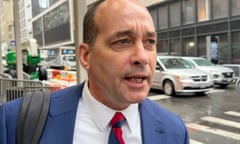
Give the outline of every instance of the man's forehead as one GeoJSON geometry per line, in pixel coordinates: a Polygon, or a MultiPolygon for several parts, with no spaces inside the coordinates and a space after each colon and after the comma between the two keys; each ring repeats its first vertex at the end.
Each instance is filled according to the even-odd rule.
{"type": "Polygon", "coordinates": [[[119,10],[120,13],[122,9],[123,11],[125,7],[126,8],[128,6],[136,6],[140,7],[145,8],[138,0],[104,0],[98,7],[97,12],[99,9],[100,14],[102,10],[103,11],[107,11],[107,12],[116,10],[117,11],[119,10]]]}

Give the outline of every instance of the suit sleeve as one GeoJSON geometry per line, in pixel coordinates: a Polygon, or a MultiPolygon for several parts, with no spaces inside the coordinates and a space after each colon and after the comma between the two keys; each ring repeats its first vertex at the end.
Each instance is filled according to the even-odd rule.
{"type": "Polygon", "coordinates": [[[189,140],[189,136],[188,131],[185,125],[185,140],[184,144],[189,144],[190,143],[189,140]]]}
{"type": "Polygon", "coordinates": [[[7,144],[7,128],[6,123],[5,108],[3,104],[1,107],[0,105],[0,144],[7,144]]]}

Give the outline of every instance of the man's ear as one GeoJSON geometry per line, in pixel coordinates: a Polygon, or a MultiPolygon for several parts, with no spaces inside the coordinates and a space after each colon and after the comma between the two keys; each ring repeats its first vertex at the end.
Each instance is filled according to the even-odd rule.
{"type": "Polygon", "coordinates": [[[79,47],[79,57],[81,65],[87,70],[89,70],[90,66],[89,64],[90,60],[90,50],[89,45],[85,43],[81,43],[79,47]]]}

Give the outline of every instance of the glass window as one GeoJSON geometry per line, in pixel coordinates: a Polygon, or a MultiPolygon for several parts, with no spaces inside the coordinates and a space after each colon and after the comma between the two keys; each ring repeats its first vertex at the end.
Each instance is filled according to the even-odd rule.
{"type": "Polygon", "coordinates": [[[163,6],[165,7],[160,7],[158,10],[158,17],[159,29],[168,28],[168,11],[167,6],[163,6]]]}
{"type": "Polygon", "coordinates": [[[185,24],[194,23],[195,13],[195,0],[183,0],[182,4],[183,12],[183,24],[185,24]]]}
{"type": "Polygon", "coordinates": [[[240,62],[240,32],[233,32],[232,35],[232,63],[239,64],[240,62]]]}
{"type": "Polygon", "coordinates": [[[34,17],[50,7],[51,6],[58,1],[60,0],[32,0],[32,11],[33,17],[34,17]]]}
{"type": "Polygon", "coordinates": [[[212,7],[213,19],[223,18],[228,16],[228,0],[212,0],[212,7]]]}
{"type": "Polygon", "coordinates": [[[210,20],[209,19],[209,14],[210,16],[209,9],[209,0],[198,0],[198,21],[210,20]]]}
{"type": "Polygon", "coordinates": [[[230,50],[228,44],[228,42],[227,33],[222,34],[218,35],[217,34],[218,39],[218,43],[219,51],[218,56],[219,54],[219,63],[222,64],[230,63],[231,62],[230,59],[230,50]]]}
{"type": "Polygon", "coordinates": [[[150,12],[151,15],[156,29],[157,29],[157,10],[155,9],[151,9],[150,12]]]}
{"type": "Polygon", "coordinates": [[[70,41],[71,39],[70,21],[69,4],[68,2],[65,2],[54,9],[45,15],[44,15],[43,19],[44,25],[44,31],[45,45],[48,45],[53,44],[59,42],[63,42],[70,41]]]}
{"type": "Polygon", "coordinates": [[[170,42],[170,54],[173,55],[181,55],[182,51],[181,53],[181,49],[180,40],[178,39],[171,39],[170,42]]]}
{"type": "Polygon", "coordinates": [[[176,3],[171,3],[170,6],[170,26],[172,27],[181,25],[180,24],[180,19],[181,21],[180,12],[180,2],[174,2],[176,3]]]}
{"type": "Polygon", "coordinates": [[[240,15],[240,0],[231,0],[231,10],[232,16],[240,15]]]}
{"type": "Polygon", "coordinates": [[[159,53],[168,53],[168,45],[167,40],[161,40],[158,42],[157,51],[159,53]]]}
{"type": "Polygon", "coordinates": [[[33,36],[37,41],[37,43],[41,46],[43,46],[43,30],[42,19],[41,18],[37,19],[37,20],[33,22],[33,36]]]}
{"type": "Polygon", "coordinates": [[[203,57],[205,57],[206,59],[207,55],[206,48],[207,47],[206,40],[206,36],[202,36],[204,37],[199,37],[198,40],[198,56],[203,57]]]}
{"type": "Polygon", "coordinates": [[[183,47],[183,56],[196,56],[196,46],[195,45],[194,38],[192,37],[188,38],[183,38],[183,45],[182,43],[183,47]]]}
{"type": "Polygon", "coordinates": [[[159,58],[159,59],[167,69],[182,69],[193,68],[192,62],[191,64],[189,61],[188,61],[184,59],[180,58],[159,58]]]}

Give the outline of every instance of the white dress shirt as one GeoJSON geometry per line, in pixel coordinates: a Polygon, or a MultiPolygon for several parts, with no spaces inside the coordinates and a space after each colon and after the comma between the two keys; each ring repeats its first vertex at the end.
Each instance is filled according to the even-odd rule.
{"type": "MultiPolygon", "coordinates": [[[[111,128],[109,125],[111,119],[115,113],[116,111],[104,105],[96,100],[90,93],[86,82],[83,89],[82,97],[80,98],[77,110],[75,125],[73,140],[73,144],[108,144],[108,139],[110,132],[111,128]]],[[[126,118],[126,122],[122,127],[123,134],[123,138],[126,144],[142,144],[141,135],[141,127],[140,116],[138,108],[138,104],[132,104],[127,108],[122,111],[121,111],[124,115],[126,118]]]]}

